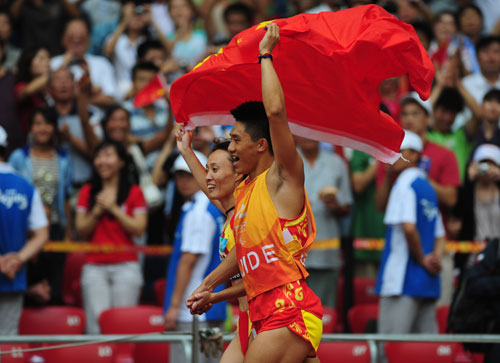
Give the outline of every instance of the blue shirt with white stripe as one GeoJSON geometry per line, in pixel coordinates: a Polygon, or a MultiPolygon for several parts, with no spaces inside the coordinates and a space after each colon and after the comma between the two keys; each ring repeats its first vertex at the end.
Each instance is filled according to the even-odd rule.
{"type": "Polygon", "coordinates": [[[385,215],[384,222],[387,226],[386,235],[386,240],[375,291],[382,296],[397,296],[401,295],[415,297],[439,298],[440,294],[440,275],[433,275],[428,272],[412,257],[402,227],[402,223],[411,223],[416,225],[419,235],[423,254],[426,255],[433,252],[436,238],[444,237],[444,229],[439,211],[436,193],[427,178],[426,174],[418,168],[410,168],[405,170],[400,174],[391,191],[385,215]]]}

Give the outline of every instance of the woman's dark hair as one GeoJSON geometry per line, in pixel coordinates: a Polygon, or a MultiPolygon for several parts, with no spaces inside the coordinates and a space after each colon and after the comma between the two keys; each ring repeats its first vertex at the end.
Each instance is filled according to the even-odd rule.
{"type": "Polygon", "coordinates": [[[130,112],[122,106],[117,104],[115,104],[110,106],[106,109],[104,117],[101,121],[101,126],[103,130],[105,138],[109,139],[109,135],[108,135],[106,130],[107,124],[112,115],[117,111],[120,110],[124,111],[129,119],[130,121],[130,112]]]}
{"type": "MultiPolygon", "coordinates": [[[[124,203],[128,196],[131,188],[133,184],[129,175],[128,174],[128,154],[125,147],[122,143],[107,139],[104,139],[96,148],[94,152],[93,159],[94,160],[99,152],[104,149],[110,147],[114,148],[119,158],[124,164],[119,173],[118,191],[116,203],[120,205],[124,203]]],[[[90,181],[91,186],[89,204],[89,209],[93,208],[96,202],[96,196],[102,189],[102,180],[93,164],[93,170],[91,182],[90,181]]]]}
{"type": "Polygon", "coordinates": [[[33,80],[33,76],[31,72],[31,65],[33,60],[39,51],[47,48],[41,47],[34,47],[23,50],[17,63],[17,82],[29,82],[33,80]]]}
{"type": "Polygon", "coordinates": [[[42,115],[46,122],[54,127],[54,133],[52,139],[52,145],[57,146],[59,142],[58,119],[59,116],[56,110],[52,107],[37,107],[33,112],[30,117],[29,121],[29,125],[30,129],[32,128],[34,121],[35,116],[38,114],[42,115]]]}

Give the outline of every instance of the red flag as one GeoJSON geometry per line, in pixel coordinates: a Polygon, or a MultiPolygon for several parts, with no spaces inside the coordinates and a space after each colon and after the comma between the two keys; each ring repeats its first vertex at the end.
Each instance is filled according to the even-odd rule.
{"type": "MultiPolygon", "coordinates": [[[[435,69],[412,27],[398,20],[379,6],[369,5],[335,12],[324,12],[317,14],[301,14],[290,18],[273,20],[280,28],[280,41],[273,51],[274,64],[284,90],[287,114],[292,132],[298,135],[368,152],[379,160],[392,163],[399,158],[399,148],[405,133],[392,118],[379,110],[380,98],[377,90],[381,80],[407,73],[411,84],[424,100],[428,98],[435,69]]],[[[258,62],[258,45],[264,34],[265,22],[237,34],[228,45],[196,66],[192,71],[177,80],[171,87],[171,102],[176,120],[189,126],[216,125],[229,125],[235,121],[229,110],[246,101],[261,100],[261,71],[258,62]]]]}
{"type": "Polygon", "coordinates": [[[146,86],[137,93],[134,99],[134,107],[142,107],[153,103],[157,100],[165,96],[168,92],[165,81],[162,74],[158,73],[146,86]]]}

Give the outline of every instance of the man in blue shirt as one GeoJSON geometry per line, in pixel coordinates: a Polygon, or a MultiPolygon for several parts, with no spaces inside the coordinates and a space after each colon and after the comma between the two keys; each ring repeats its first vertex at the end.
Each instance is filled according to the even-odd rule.
{"type": "Polygon", "coordinates": [[[376,287],[376,292],[381,296],[378,325],[378,332],[383,334],[428,333],[438,333],[435,317],[435,304],[440,295],[440,281],[441,259],[444,249],[444,239],[445,233],[438,205],[436,193],[427,178],[426,173],[417,167],[423,147],[421,139],[414,133],[407,131],[401,147],[401,154],[407,161],[400,159],[393,165],[398,175],[390,194],[384,220],[387,227],[385,248],[383,254],[376,287]]]}
{"type": "MultiPolygon", "coordinates": [[[[222,233],[225,217],[209,200],[201,190],[183,158],[179,155],[175,161],[172,169],[177,187],[185,202],[182,208],[182,213],[175,232],[174,241],[174,249],[170,259],[167,275],[167,287],[165,293],[165,330],[191,331],[193,317],[184,303],[189,295],[199,286],[204,278],[220,264],[219,255],[219,237],[222,233]]],[[[225,317],[226,303],[217,303],[206,313],[199,316],[200,328],[215,327],[221,327],[225,317]]],[[[171,344],[170,357],[170,363],[185,362],[184,351],[182,344],[171,344]]],[[[202,153],[195,151],[198,159],[205,166],[207,159],[202,153]]],[[[199,362],[215,362],[219,360],[210,360],[200,355],[199,362]]],[[[223,290],[222,284],[215,291],[223,290]]]]}
{"type": "Polygon", "coordinates": [[[0,126],[0,335],[14,335],[18,333],[18,324],[22,309],[23,301],[23,294],[26,289],[26,268],[24,264],[39,252],[48,239],[48,223],[39,194],[31,184],[21,177],[15,174],[12,168],[6,162],[7,135],[4,129],[0,126]]]}

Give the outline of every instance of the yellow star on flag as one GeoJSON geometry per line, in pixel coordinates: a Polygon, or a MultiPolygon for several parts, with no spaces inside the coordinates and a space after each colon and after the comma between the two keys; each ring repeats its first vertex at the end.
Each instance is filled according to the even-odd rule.
{"type": "Polygon", "coordinates": [[[265,21],[260,23],[256,28],[256,30],[257,30],[261,28],[263,28],[268,24],[274,22],[271,20],[269,21],[265,21]]]}

